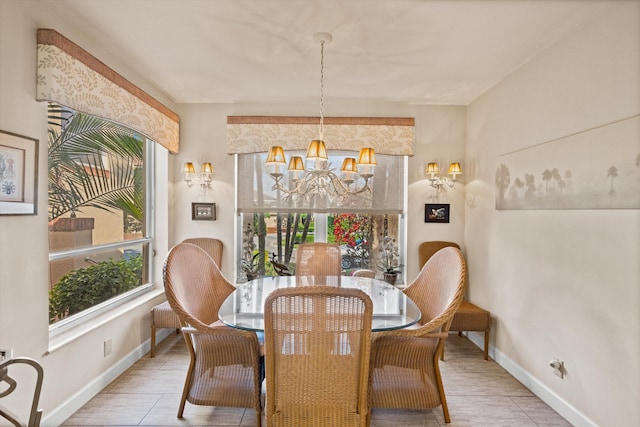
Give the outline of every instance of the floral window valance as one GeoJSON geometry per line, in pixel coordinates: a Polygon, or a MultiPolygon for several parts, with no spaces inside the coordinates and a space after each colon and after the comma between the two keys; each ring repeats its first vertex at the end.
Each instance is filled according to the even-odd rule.
{"type": "Polygon", "coordinates": [[[179,119],[178,115],[74,43],[52,29],[39,29],[37,35],[38,50],[37,83],[36,97],[38,101],[51,101],[78,111],[97,116],[128,126],[142,133],[167,148],[171,153],[179,152],[179,119]]]}
{"type": "MultiPolygon", "coordinates": [[[[413,155],[415,141],[414,118],[356,117],[324,117],[324,139],[327,149],[357,151],[363,147],[373,147],[377,153],[392,155],[413,155]]],[[[233,154],[267,152],[272,145],[280,145],[286,150],[305,150],[311,140],[318,137],[319,117],[243,116],[227,116],[227,153],[233,154]]]]}

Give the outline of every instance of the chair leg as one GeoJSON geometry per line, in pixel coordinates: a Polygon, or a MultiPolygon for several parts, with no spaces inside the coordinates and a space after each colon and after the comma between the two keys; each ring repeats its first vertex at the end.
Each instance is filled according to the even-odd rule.
{"type": "Polygon", "coordinates": [[[150,354],[150,358],[153,358],[155,355],[156,335],[156,327],[152,325],[151,328],[151,343],[150,354]]]}
{"type": "Polygon", "coordinates": [[[434,374],[435,372],[437,386],[440,397],[445,423],[449,424],[451,422],[450,419],[447,403],[441,376],[438,364],[438,359],[436,356],[434,359],[434,374]]]}

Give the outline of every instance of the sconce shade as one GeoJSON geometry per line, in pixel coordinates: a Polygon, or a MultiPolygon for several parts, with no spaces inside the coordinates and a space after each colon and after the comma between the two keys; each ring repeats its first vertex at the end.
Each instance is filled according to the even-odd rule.
{"type": "Polygon", "coordinates": [[[280,146],[272,146],[268,154],[266,162],[268,164],[286,164],[285,156],[283,148],[280,146]]]}
{"type": "Polygon", "coordinates": [[[312,140],[308,147],[308,150],[306,156],[307,160],[327,160],[328,158],[324,141],[320,140],[312,140]]]}
{"type": "Polygon", "coordinates": [[[193,162],[185,162],[182,168],[182,172],[184,175],[184,179],[190,187],[195,182],[199,182],[200,186],[204,188],[208,186],[212,182],[212,177],[214,173],[212,165],[210,162],[201,162],[199,169],[199,173],[196,173],[196,169],[193,162]]]}
{"type": "Polygon", "coordinates": [[[288,168],[289,171],[297,171],[301,172],[304,171],[304,164],[303,160],[301,156],[292,156],[289,163],[288,168]]]}
{"type": "Polygon", "coordinates": [[[446,176],[440,175],[440,171],[438,163],[432,162],[426,166],[425,174],[429,176],[429,185],[437,189],[437,191],[446,190],[445,186],[451,188],[455,187],[457,175],[461,174],[462,170],[459,162],[451,162],[448,169],[448,174],[452,175],[452,179],[446,176]]]}
{"type": "Polygon", "coordinates": [[[194,174],[195,172],[195,168],[192,162],[185,162],[183,166],[183,173],[190,174],[194,174]]]}
{"type": "Polygon", "coordinates": [[[357,173],[357,169],[356,160],[357,159],[349,157],[344,159],[342,164],[341,171],[341,172],[350,173],[357,173]]]}
{"type": "Polygon", "coordinates": [[[361,149],[359,154],[358,161],[358,165],[364,165],[373,166],[377,165],[377,161],[376,163],[374,148],[366,147],[361,149]]]}
{"type": "Polygon", "coordinates": [[[212,164],[209,162],[204,162],[201,167],[201,173],[206,174],[212,174],[213,172],[212,164]]]}
{"type": "Polygon", "coordinates": [[[451,163],[448,170],[448,173],[453,175],[454,177],[458,174],[461,174],[462,172],[461,168],[460,163],[456,162],[452,163],[451,163]]]}
{"type": "Polygon", "coordinates": [[[431,175],[432,177],[437,174],[439,174],[439,168],[437,163],[428,163],[426,170],[426,173],[431,175]]]}

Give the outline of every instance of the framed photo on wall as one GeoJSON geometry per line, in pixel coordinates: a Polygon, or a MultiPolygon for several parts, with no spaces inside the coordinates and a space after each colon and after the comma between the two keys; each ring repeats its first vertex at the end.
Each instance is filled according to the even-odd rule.
{"type": "Polygon", "coordinates": [[[39,140],[0,130],[0,215],[35,215],[37,211],[37,175],[38,141],[39,140]]]}
{"type": "Polygon", "coordinates": [[[192,220],[207,220],[211,221],[216,220],[216,214],[215,203],[205,203],[194,202],[192,205],[192,220]]]}
{"type": "Polygon", "coordinates": [[[449,223],[450,213],[450,204],[425,204],[425,222],[430,223],[449,223]]]}

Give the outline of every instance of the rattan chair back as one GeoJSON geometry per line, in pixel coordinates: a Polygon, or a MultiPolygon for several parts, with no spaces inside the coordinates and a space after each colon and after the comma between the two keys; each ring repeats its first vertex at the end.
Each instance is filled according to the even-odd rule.
{"type": "MultiPolygon", "coordinates": [[[[466,276],[466,261],[460,250],[452,246],[441,249],[434,254],[423,267],[416,278],[403,292],[417,304],[421,311],[422,317],[419,323],[423,325],[430,322],[440,321],[442,317],[448,317],[456,312],[459,302],[452,307],[458,298],[464,296],[457,294],[464,291],[464,283],[466,276]]],[[[444,326],[445,322],[439,322],[444,326]]]]}
{"type": "Polygon", "coordinates": [[[260,354],[258,338],[254,332],[238,330],[223,325],[218,320],[218,310],[225,298],[235,289],[223,276],[216,264],[204,250],[194,244],[180,243],[171,250],[165,263],[164,274],[165,291],[169,304],[179,318],[191,360],[187,374],[177,418],[182,418],[186,401],[196,405],[255,408],[259,427],[261,418],[261,377],[260,354]]]}
{"type": "MultiPolygon", "coordinates": [[[[178,330],[180,326],[179,320],[177,316],[171,308],[167,301],[155,306],[151,309],[151,321],[150,327],[151,343],[150,356],[152,359],[155,355],[156,339],[156,330],[162,328],[170,328],[178,330]]],[[[185,243],[191,243],[200,247],[211,257],[218,267],[221,265],[223,249],[223,244],[221,240],[212,238],[189,238],[182,241],[185,243]]]]}
{"type": "Polygon", "coordinates": [[[372,300],[360,289],[327,286],[280,288],[268,296],[265,305],[266,420],[268,426],[366,426],[369,422],[369,405],[368,401],[372,311],[372,300]]]}
{"type": "Polygon", "coordinates": [[[315,242],[317,243],[304,243],[299,245],[296,252],[295,276],[303,280],[299,280],[299,284],[306,285],[339,285],[342,271],[341,262],[341,253],[339,244],[334,244],[315,242]]]}
{"type": "Polygon", "coordinates": [[[210,256],[219,268],[221,268],[222,259],[223,253],[223,243],[221,240],[213,238],[200,237],[198,238],[188,238],[183,240],[182,243],[190,243],[200,247],[210,256]]]}

